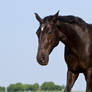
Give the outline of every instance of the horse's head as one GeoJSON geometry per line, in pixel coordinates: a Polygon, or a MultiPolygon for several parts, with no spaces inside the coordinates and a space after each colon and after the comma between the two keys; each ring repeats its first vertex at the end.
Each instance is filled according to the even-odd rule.
{"type": "Polygon", "coordinates": [[[59,41],[57,29],[55,23],[55,21],[58,16],[58,11],[55,15],[46,17],[43,19],[41,19],[39,15],[36,13],[35,14],[36,18],[40,23],[40,25],[36,33],[37,33],[39,45],[38,47],[37,60],[39,64],[43,65],[47,65],[49,60],[49,55],[54,48],[58,45],[59,41]]]}

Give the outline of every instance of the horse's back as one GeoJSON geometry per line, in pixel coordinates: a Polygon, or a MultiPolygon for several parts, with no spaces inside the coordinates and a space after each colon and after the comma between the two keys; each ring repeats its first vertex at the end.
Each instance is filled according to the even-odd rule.
{"type": "Polygon", "coordinates": [[[92,24],[88,24],[88,28],[91,32],[92,28],[92,24]]]}
{"type": "Polygon", "coordinates": [[[88,24],[89,36],[91,44],[92,42],[92,24],[88,24]]]}

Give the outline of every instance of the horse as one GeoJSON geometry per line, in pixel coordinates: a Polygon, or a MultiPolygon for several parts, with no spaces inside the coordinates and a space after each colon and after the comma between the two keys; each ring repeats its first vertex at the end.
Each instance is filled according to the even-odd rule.
{"type": "Polygon", "coordinates": [[[37,55],[37,60],[39,64],[44,66],[48,64],[49,58],[50,53],[52,52],[54,48],[58,45],[60,41],[65,45],[64,58],[68,69],[67,70],[67,79],[66,86],[64,92],[70,92],[72,88],[80,73],[83,73],[84,77],[85,75],[86,85],[86,92],[92,92],[92,25],[85,22],[82,18],[75,16],[72,15],[62,16],[59,15],[59,11],[53,15],[46,16],[45,18],[42,18],[38,15],[40,14],[35,13],[35,16],[38,21],[39,21],[39,25],[40,25],[36,33],[38,37],[38,43],[39,43],[37,55]]]}

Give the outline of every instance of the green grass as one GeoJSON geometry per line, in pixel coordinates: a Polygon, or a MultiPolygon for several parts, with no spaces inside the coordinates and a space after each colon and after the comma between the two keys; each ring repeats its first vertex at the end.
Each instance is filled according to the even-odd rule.
{"type": "Polygon", "coordinates": [[[74,92],[86,92],[84,91],[71,91],[74,92]]]}
{"type": "MultiPolygon", "coordinates": [[[[61,91],[36,91],[36,92],[61,92],[61,91]]],[[[62,91],[63,92],[63,91],[62,91]]]]}
{"type": "MultiPolygon", "coordinates": [[[[38,92],[65,92],[63,91],[35,91],[38,92]]],[[[74,92],[86,92],[84,91],[71,91],[74,92]]]]}

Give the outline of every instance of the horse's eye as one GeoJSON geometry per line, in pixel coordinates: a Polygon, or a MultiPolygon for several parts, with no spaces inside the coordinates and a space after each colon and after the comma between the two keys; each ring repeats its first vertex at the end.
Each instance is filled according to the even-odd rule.
{"type": "Polygon", "coordinates": [[[52,32],[48,32],[48,34],[52,34],[52,32]]]}

